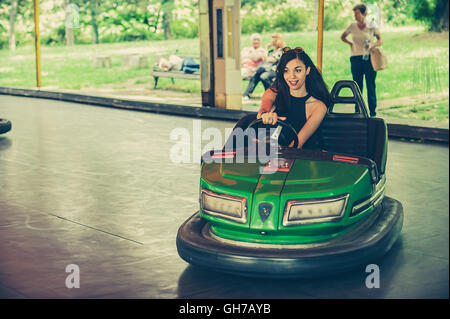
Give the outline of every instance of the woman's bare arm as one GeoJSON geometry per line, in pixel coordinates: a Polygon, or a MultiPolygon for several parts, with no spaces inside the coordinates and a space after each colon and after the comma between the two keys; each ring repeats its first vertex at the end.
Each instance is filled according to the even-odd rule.
{"type": "Polygon", "coordinates": [[[383,42],[382,38],[380,34],[375,34],[376,39],[377,37],[377,42],[371,43],[370,44],[369,50],[377,46],[381,46],[383,42]]]}
{"type": "MultiPolygon", "coordinates": [[[[313,107],[311,114],[304,125],[298,134],[298,139],[299,141],[298,148],[301,148],[306,142],[314,133],[317,130],[326,114],[327,109],[324,103],[318,100],[311,102],[315,104],[311,106],[313,107]]],[[[289,146],[292,147],[294,142],[289,146]]]]}
{"type": "Polygon", "coordinates": [[[347,32],[343,32],[341,36],[341,40],[346,43],[350,45],[351,46],[354,44],[351,41],[347,40],[347,36],[350,34],[347,32]]]}

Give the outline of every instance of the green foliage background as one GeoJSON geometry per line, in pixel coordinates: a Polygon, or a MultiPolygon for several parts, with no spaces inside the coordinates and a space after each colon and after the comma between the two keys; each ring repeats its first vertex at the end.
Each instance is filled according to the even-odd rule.
{"type": "MultiPolygon", "coordinates": [[[[110,43],[141,40],[159,40],[168,39],[168,35],[163,31],[170,25],[170,39],[194,38],[198,37],[198,0],[67,0],[67,3],[72,3],[78,6],[80,15],[80,27],[74,29],[75,44],[88,44],[93,42],[93,16],[98,27],[100,43],[110,43]]],[[[281,32],[312,31],[315,25],[317,0],[241,0],[241,29],[243,34],[272,32],[276,31],[281,32]]],[[[441,0],[366,0],[367,4],[375,3],[381,8],[383,24],[395,26],[421,24],[430,27],[432,23],[436,4],[441,0]]],[[[65,0],[40,0],[40,21],[41,40],[44,45],[61,45],[65,43],[65,0]]],[[[352,8],[356,2],[349,0],[325,0],[324,30],[342,30],[353,18],[352,8]]],[[[18,46],[33,43],[33,1],[25,0],[18,0],[18,9],[16,23],[16,42],[18,46]]],[[[0,0],[0,49],[8,46],[9,19],[12,0],[0,0]]]]}

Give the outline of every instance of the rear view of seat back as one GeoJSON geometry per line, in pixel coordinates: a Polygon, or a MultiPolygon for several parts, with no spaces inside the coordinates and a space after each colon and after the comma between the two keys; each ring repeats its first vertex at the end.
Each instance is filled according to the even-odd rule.
{"type": "Polygon", "coordinates": [[[331,118],[327,116],[324,120],[321,126],[322,140],[324,149],[330,152],[343,153],[358,156],[369,157],[368,142],[368,123],[367,119],[351,118],[331,118]]]}
{"type": "Polygon", "coordinates": [[[331,92],[333,104],[328,111],[326,116],[321,125],[321,131],[323,147],[326,151],[364,157],[371,159],[377,164],[377,168],[379,173],[383,174],[385,170],[387,151],[387,135],[386,126],[383,119],[379,118],[369,118],[367,108],[363,100],[359,89],[357,85],[354,81],[340,81],[336,83],[331,92]],[[333,112],[337,104],[349,104],[354,106],[355,113],[339,113],[333,112]],[[354,96],[338,96],[342,88],[350,88],[354,96]]]}

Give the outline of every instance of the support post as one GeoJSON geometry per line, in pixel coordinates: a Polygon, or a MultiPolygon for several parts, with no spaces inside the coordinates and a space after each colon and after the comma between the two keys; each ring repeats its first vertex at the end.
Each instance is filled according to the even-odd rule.
{"type": "Polygon", "coordinates": [[[37,87],[40,88],[41,86],[41,75],[40,54],[40,44],[39,23],[39,0],[34,0],[34,11],[35,33],[35,45],[36,67],[36,79],[37,87]]]}
{"type": "Polygon", "coordinates": [[[200,48],[202,104],[221,108],[234,109],[241,109],[242,103],[242,81],[240,73],[240,0],[199,0],[199,28],[200,48]]]}
{"type": "Polygon", "coordinates": [[[324,0],[318,0],[319,4],[318,11],[318,27],[317,48],[317,63],[316,65],[319,71],[322,73],[322,69],[323,45],[323,31],[324,11],[324,0]]]}
{"type": "Polygon", "coordinates": [[[201,88],[202,106],[214,106],[214,77],[213,79],[214,72],[212,60],[213,53],[210,41],[210,30],[212,22],[212,17],[210,13],[211,11],[213,0],[199,0],[199,30],[200,52],[200,61],[201,69],[200,67],[201,88]]]}

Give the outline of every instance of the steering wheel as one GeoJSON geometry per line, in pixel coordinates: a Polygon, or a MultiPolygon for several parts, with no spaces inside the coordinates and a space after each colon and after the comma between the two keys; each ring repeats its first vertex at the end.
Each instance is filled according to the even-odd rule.
{"type": "Polygon", "coordinates": [[[271,140],[276,140],[279,144],[283,146],[287,146],[294,140],[293,148],[297,148],[299,143],[298,136],[296,131],[291,124],[286,121],[278,120],[275,125],[271,124],[263,124],[262,119],[257,119],[250,123],[247,129],[252,128],[256,130],[259,128],[264,128],[266,133],[265,141],[268,142],[271,140]],[[270,137],[269,133],[271,128],[276,128],[275,132],[270,137]],[[281,126],[281,128],[278,127],[281,126]]]}

